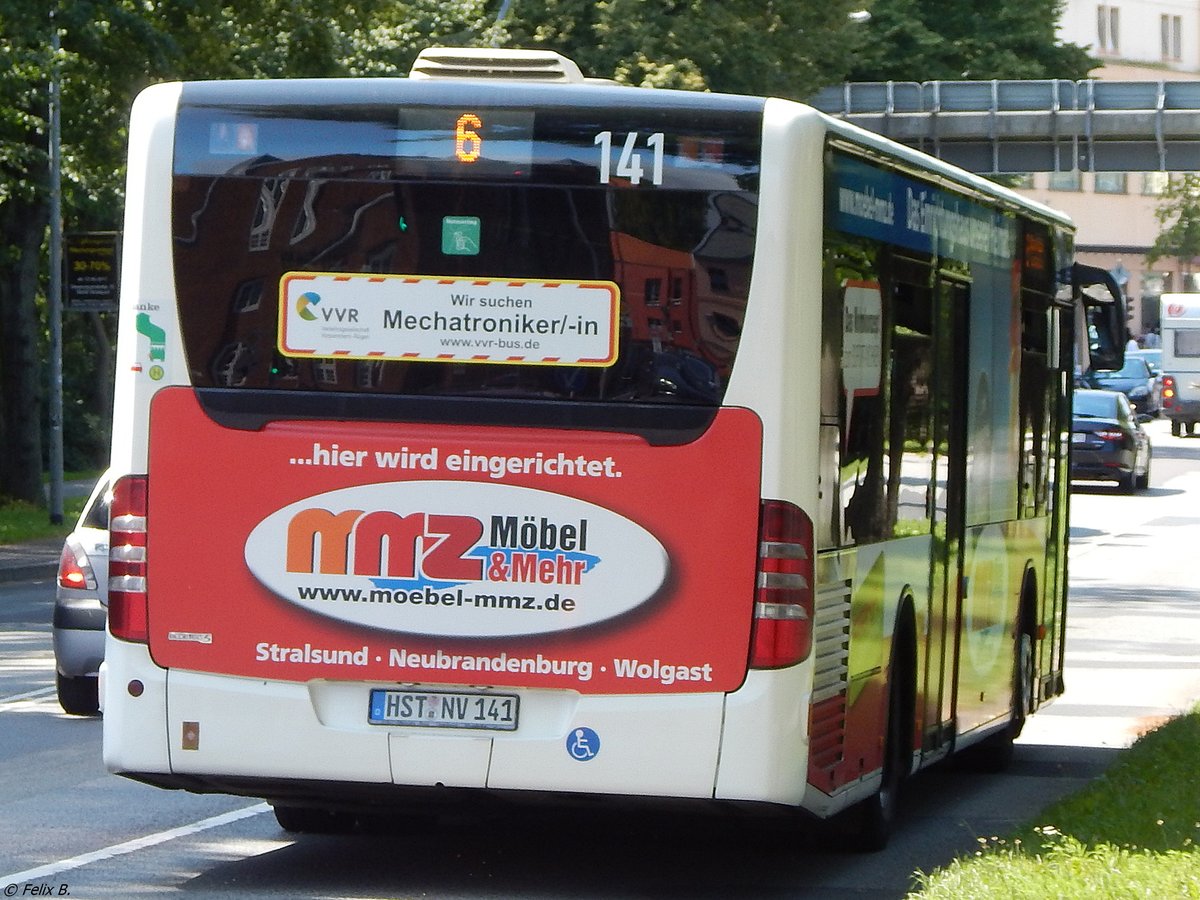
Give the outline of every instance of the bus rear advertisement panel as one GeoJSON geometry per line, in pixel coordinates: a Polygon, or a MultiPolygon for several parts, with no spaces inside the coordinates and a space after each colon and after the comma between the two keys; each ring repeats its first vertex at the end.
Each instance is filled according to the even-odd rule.
{"type": "Polygon", "coordinates": [[[563,431],[371,423],[279,422],[254,431],[223,427],[207,417],[190,390],[169,387],[157,393],[151,409],[150,469],[153,473],[153,544],[147,576],[155,597],[150,619],[151,654],[161,666],[272,679],[344,678],[569,688],[584,693],[731,691],[743,682],[746,670],[757,547],[759,484],[760,423],[746,410],[724,410],[701,439],[679,446],[651,447],[637,436],[563,431]],[[210,460],[237,461],[211,473],[210,460]],[[194,498],[202,482],[205,501],[194,498]]]}

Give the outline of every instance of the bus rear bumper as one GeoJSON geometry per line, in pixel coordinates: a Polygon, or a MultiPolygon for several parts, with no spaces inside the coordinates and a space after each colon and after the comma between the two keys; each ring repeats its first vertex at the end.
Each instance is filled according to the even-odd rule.
{"type": "Polygon", "coordinates": [[[800,671],[751,672],[742,688],[732,693],[596,696],[560,691],[512,689],[521,696],[520,731],[504,732],[371,725],[367,720],[370,689],[395,686],[353,682],[274,682],[154,668],[165,676],[152,699],[121,697],[111,731],[106,713],[105,760],[110,770],[152,784],[198,792],[222,792],[311,804],[350,802],[356,806],[401,803],[416,790],[472,789],[485,792],[741,800],[797,807],[804,797],[805,704],[791,689],[800,685],[800,671]],[[119,722],[125,721],[142,734],[162,734],[162,721],[168,722],[165,745],[147,753],[119,722]],[[597,745],[595,754],[585,760],[572,753],[572,737],[582,728],[597,745]]]}

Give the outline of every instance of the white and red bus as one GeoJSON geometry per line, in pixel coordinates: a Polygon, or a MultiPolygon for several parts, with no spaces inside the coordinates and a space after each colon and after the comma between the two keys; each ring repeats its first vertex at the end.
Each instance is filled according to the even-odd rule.
{"type": "Polygon", "coordinates": [[[342,828],[362,811],[399,809],[430,793],[529,792],[754,802],[828,817],[853,807],[864,843],[881,843],[904,777],[958,750],[979,747],[1002,759],[1027,714],[1062,690],[1070,396],[1076,345],[1111,367],[1116,304],[1087,298],[1073,274],[1071,222],[1007,190],[786,100],[630,88],[587,81],[556,55],[440,53],[435,77],[160,84],[143,92],[132,115],[114,437],[109,629],[102,680],[105,761],[110,770],[160,787],[267,797],[285,829],[342,828]],[[509,56],[562,68],[556,81],[521,79],[500,69],[509,56]]]}

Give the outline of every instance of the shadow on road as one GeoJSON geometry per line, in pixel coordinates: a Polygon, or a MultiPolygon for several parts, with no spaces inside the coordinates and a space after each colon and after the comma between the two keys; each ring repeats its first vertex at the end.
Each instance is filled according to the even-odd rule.
{"type": "Polygon", "coordinates": [[[568,898],[620,898],[837,897],[901,898],[911,889],[913,872],[933,870],[978,849],[978,838],[1006,833],[1035,818],[1045,806],[1101,774],[1118,755],[1112,749],[1020,745],[1010,772],[985,776],[945,764],[911,779],[899,829],[888,850],[877,854],[848,853],[829,837],[828,824],[806,825],[788,817],[747,813],[736,806],[665,811],[654,809],[617,810],[606,804],[578,805],[569,809],[506,803],[502,811],[445,812],[396,831],[345,836],[282,836],[295,842],[257,857],[229,863],[217,857],[185,886],[191,896],[236,889],[240,895],[296,896],[394,896],[568,898]]]}

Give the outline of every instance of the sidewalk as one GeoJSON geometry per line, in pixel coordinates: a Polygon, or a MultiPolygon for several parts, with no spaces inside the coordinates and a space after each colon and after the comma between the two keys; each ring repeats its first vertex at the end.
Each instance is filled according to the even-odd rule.
{"type": "Polygon", "coordinates": [[[63,538],[47,538],[39,540],[0,546],[0,583],[28,579],[51,578],[55,575],[63,545],[63,538]]]}

